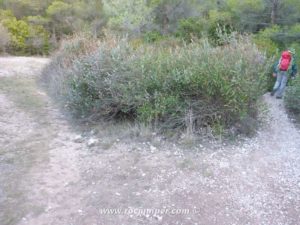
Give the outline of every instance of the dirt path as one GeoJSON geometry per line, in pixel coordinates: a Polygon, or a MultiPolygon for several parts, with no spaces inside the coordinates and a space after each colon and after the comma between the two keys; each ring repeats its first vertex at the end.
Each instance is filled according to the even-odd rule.
{"type": "Polygon", "coordinates": [[[268,124],[260,130],[257,136],[236,146],[219,145],[215,151],[201,145],[191,149],[157,140],[140,142],[103,136],[92,133],[81,133],[68,123],[49,98],[36,84],[36,78],[40,70],[48,61],[47,59],[17,57],[19,58],[0,58],[0,216],[0,225],[108,225],[122,224],[126,225],[177,224],[229,225],[237,224],[295,225],[300,223],[300,133],[289,120],[283,108],[283,103],[266,95],[264,99],[269,109],[268,124]]]}

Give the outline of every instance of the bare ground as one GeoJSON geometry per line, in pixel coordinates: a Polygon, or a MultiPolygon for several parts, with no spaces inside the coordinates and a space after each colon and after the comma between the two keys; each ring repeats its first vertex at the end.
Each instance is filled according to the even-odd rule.
{"type": "MultiPolygon", "coordinates": [[[[85,139],[83,133],[73,127],[35,82],[40,69],[49,61],[45,58],[11,58],[0,58],[0,216],[0,225],[109,225],[122,224],[127,225],[176,224],[227,225],[240,224],[293,225],[300,224],[300,134],[288,117],[284,110],[283,103],[266,95],[264,99],[269,109],[268,120],[255,137],[235,145],[216,144],[206,147],[199,144],[191,149],[158,140],[138,141],[101,136],[102,132],[89,134],[85,139]],[[186,213],[140,211],[132,209],[164,209],[173,210],[187,209],[186,213]],[[119,210],[119,212],[104,213],[104,209],[119,210]],[[124,214],[125,209],[133,210],[124,214]]],[[[101,127],[104,131],[109,128],[101,127]]]]}

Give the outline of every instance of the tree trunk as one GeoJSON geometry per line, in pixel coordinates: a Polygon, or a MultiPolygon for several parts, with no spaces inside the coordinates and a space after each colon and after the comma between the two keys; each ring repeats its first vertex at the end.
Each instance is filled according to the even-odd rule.
{"type": "Polygon", "coordinates": [[[163,34],[165,34],[165,36],[168,32],[168,30],[169,20],[167,15],[164,15],[163,20],[163,34]]]}
{"type": "Polygon", "coordinates": [[[272,25],[276,24],[277,17],[279,6],[279,1],[281,0],[272,0],[271,4],[272,4],[271,19],[271,24],[274,24],[272,25]]]}
{"type": "Polygon", "coordinates": [[[163,13],[162,17],[163,15],[162,22],[162,31],[165,36],[168,32],[169,23],[168,12],[168,7],[166,4],[163,9],[163,13]]]}

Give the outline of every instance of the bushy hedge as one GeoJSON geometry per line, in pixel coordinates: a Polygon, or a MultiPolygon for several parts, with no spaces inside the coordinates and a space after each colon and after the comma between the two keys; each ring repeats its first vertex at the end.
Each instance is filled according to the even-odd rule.
{"type": "Polygon", "coordinates": [[[213,47],[205,40],[194,43],[172,47],[142,45],[138,48],[132,46],[130,42],[125,39],[108,39],[99,43],[94,41],[78,38],[65,43],[54,57],[51,64],[44,71],[43,76],[48,86],[56,96],[60,98],[64,105],[77,116],[99,118],[110,120],[121,118],[131,119],[140,122],[154,125],[158,128],[181,128],[192,127],[196,129],[200,127],[217,125],[229,126],[243,118],[255,115],[257,99],[264,93],[267,74],[270,65],[265,56],[261,54],[248,38],[240,38],[232,40],[230,44],[220,47],[213,47]]]}

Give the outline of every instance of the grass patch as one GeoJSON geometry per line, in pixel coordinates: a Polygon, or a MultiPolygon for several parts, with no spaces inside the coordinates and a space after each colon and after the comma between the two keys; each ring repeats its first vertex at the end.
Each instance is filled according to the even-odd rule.
{"type": "Polygon", "coordinates": [[[36,81],[34,78],[28,77],[1,77],[0,80],[0,92],[4,93],[10,100],[14,102],[17,107],[26,111],[29,112],[35,113],[40,111],[45,106],[45,102],[41,96],[42,95],[37,92],[37,86],[36,81]]]}

